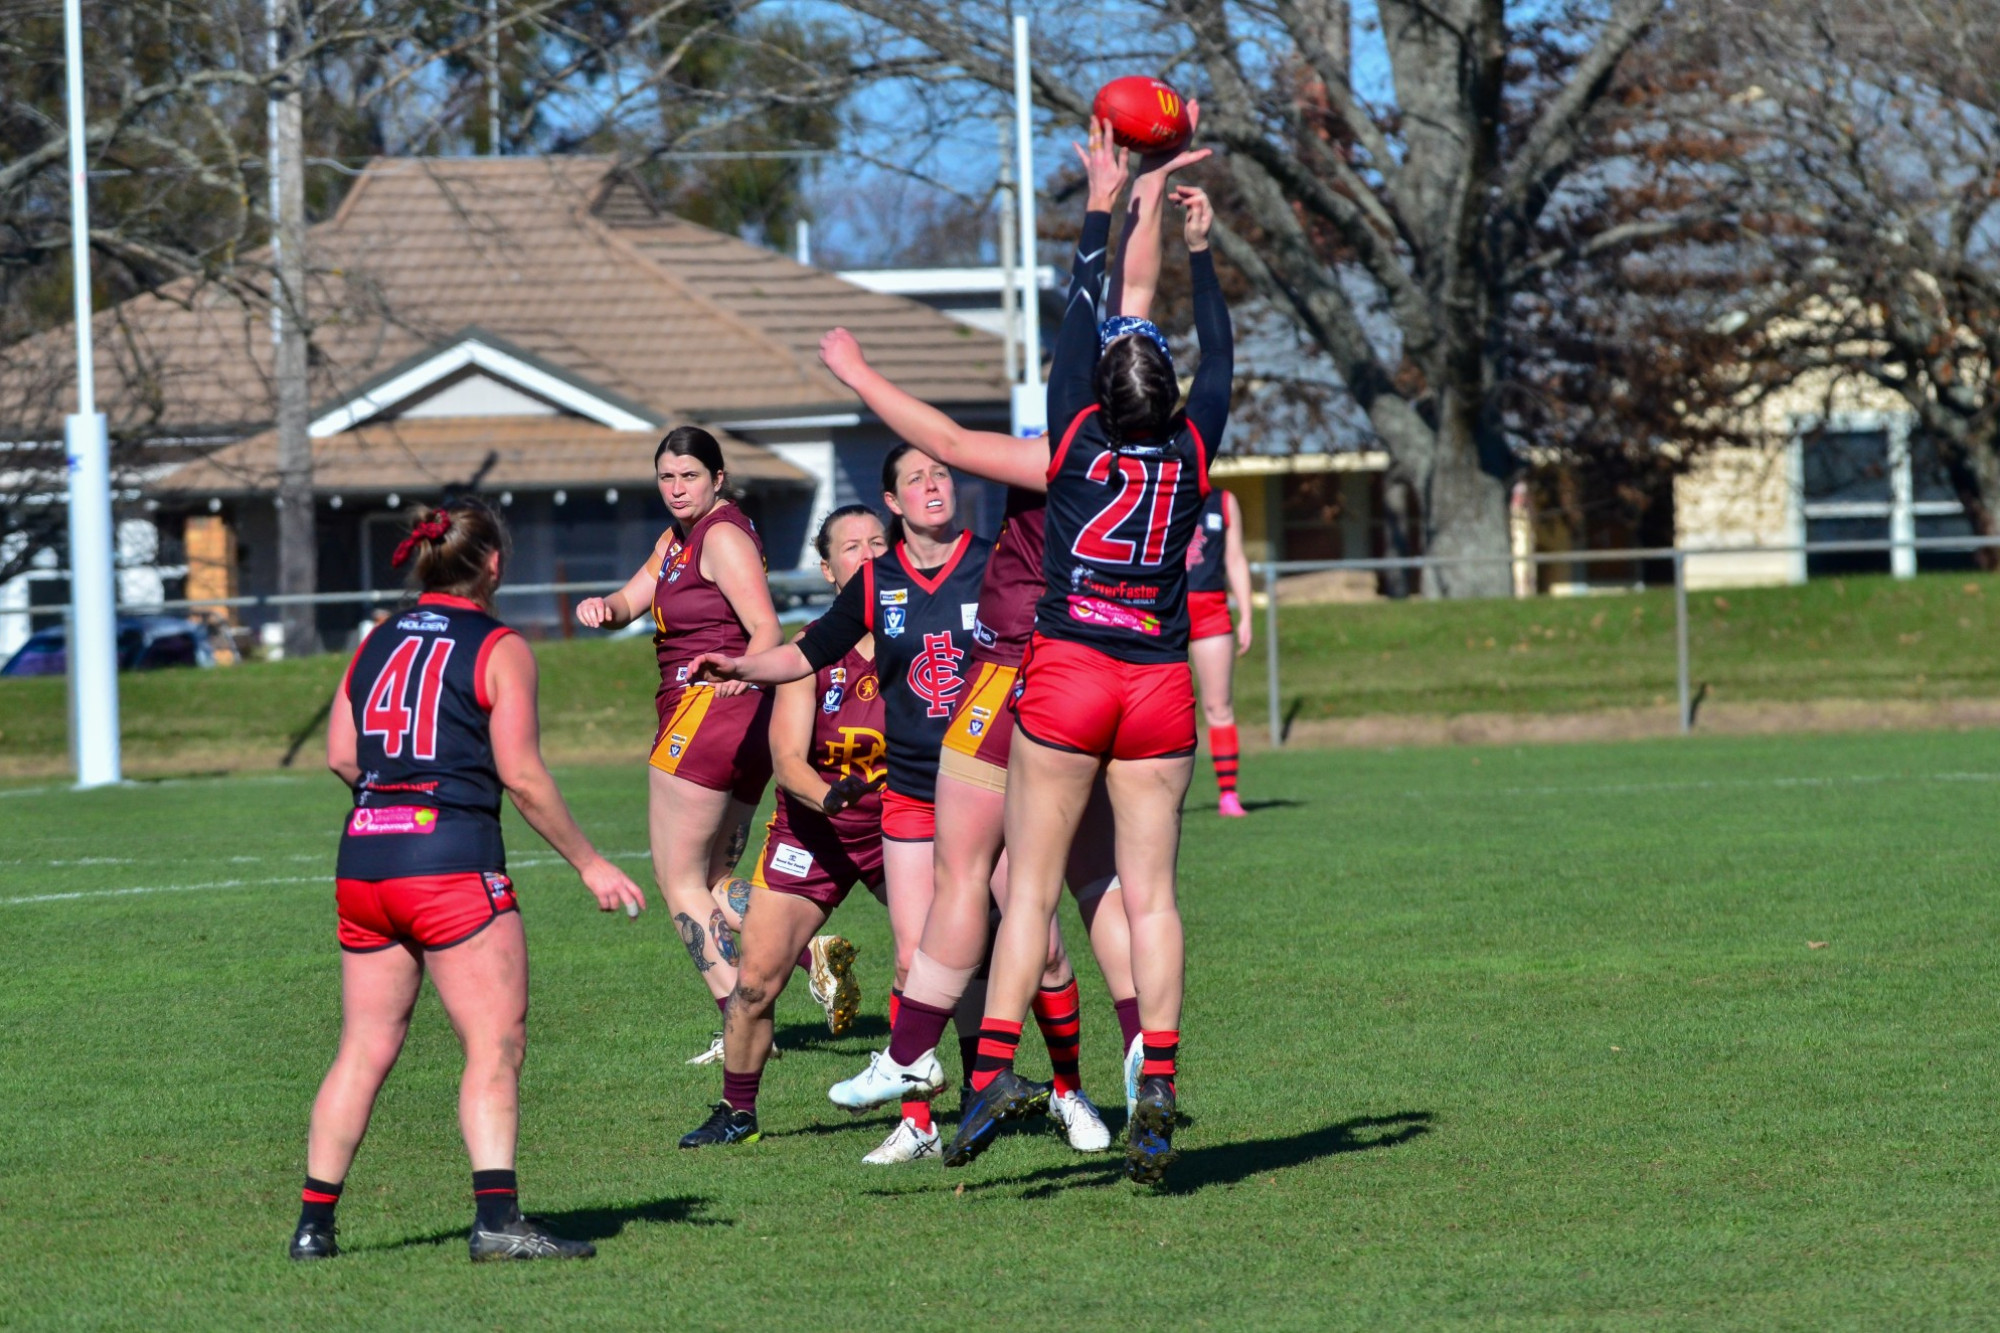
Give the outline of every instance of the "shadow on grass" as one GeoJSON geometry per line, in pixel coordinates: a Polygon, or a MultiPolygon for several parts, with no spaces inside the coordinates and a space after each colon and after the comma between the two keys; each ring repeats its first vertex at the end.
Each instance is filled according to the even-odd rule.
{"type": "MultiPolygon", "coordinates": [[[[734,1226],[732,1220],[698,1216],[710,1201],[704,1197],[674,1196],[622,1207],[592,1207],[553,1212],[534,1211],[528,1214],[557,1234],[570,1239],[597,1241],[620,1235],[631,1222],[650,1222],[704,1226],[734,1226]]],[[[367,1250],[391,1250],[427,1246],[437,1246],[467,1238],[468,1228],[462,1227],[359,1248],[367,1250]]]]}
{"type": "Polygon", "coordinates": [[[889,1025],[883,1016],[870,1014],[858,1017],[847,1032],[838,1037],[830,1035],[824,1023],[802,1022],[788,1023],[774,1030],[774,1039],[781,1051],[828,1051],[865,1057],[868,1052],[885,1044],[890,1032],[889,1025]]]}
{"type": "MultiPolygon", "coordinates": [[[[1396,1147],[1431,1132],[1432,1112],[1406,1111],[1383,1116],[1357,1117],[1298,1134],[1186,1149],[1157,1192],[1165,1194],[1187,1194],[1215,1185],[1235,1184],[1253,1176],[1273,1173],[1337,1155],[1396,1147]]],[[[1115,1140],[1112,1152],[1083,1161],[985,1181],[966,1181],[962,1187],[969,1191],[1028,1186],[1019,1197],[1027,1199],[1049,1198],[1068,1188],[1113,1186],[1124,1182],[1124,1162],[1115,1140]]],[[[884,1195],[909,1192],[867,1190],[884,1195]]]]}

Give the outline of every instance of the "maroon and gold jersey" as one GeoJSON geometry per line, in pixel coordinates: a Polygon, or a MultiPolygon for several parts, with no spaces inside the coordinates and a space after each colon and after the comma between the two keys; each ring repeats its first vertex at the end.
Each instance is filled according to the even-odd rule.
{"type": "MultiPolygon", "coordinates": [[[[1010,667],[1020,664],[1034,629],[1036,605],[1044,592],[1043,547],[1046,511],[1046,495],[1011,487],[1007,491],[1002,527],[988,562],[980,590],[977,614],[971,636],[971,653],[974,660],[1010,667]]],[[[1024,441],[1024,447],[1039,447],[1039,441],[1024,441]]]]}
{"type": "MultiPolygon", "coordinates": [[[[849,775],[872,781],[886,772],[885,707],[875,659],[861,654],[858,645],[816,672],[817,699],[809,762],[816,773],[830,783],[849,775]]],[[[878,790],[830,819],[843,833],[880,827],[881,798],[878,790]]],[[[810,810],[787,793],[782,793],[794,828],[803,814],[824,819],[822,812],[810,810]]]]}
{"type": "Polygon", "coordinates": [[[714,652],[737,656],[746,652],[749,634],[721,589],[699,572],[702,549],[707,534],[717,524],[733,525],[748,535],[761,556],[764,548],[752,522],[736,505],[723,501],[696,523],[683,537],[671,543],[658,572],[652,604],[656,653],[661,675],[658,703],[663,711],[686,684],[689,664],[704,653],[714,652]]]}

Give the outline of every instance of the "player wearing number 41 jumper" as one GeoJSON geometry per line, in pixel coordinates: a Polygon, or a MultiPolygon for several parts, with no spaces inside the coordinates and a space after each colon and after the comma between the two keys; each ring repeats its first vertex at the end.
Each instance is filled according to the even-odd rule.
{"type": "Polygon", "coordinates": [[[575,867],[603,910],[639,914],[645,895],[596,851],[575,824],[539,756],[535,660],[523,640],[492,615],[506,551],[506,531],[492,511],[473,500],[420,512],[392,562],[400,568],[414,555],[419,601],[374,629],[357,651],[340,685],[329,719],[328,764],[354,791],[354,806],[343,827],[337,871],[338,938],[342,949],[342,1025],[339,1052],[313,1104],[301,1215],[289,1248],[295,1261],[337,1256],[334,1211],[380,1089],[398,1057],[426,971],[465,1050],[459,1117],[471,1159],[476,1217],[469,1239],[472,1260],[589,1257],[594,1247],[555,1236],[518,1214],[514,1157],[528,996],[526,946],[502,844],[500,793],[505,789],[526,821],[575,867]]]}

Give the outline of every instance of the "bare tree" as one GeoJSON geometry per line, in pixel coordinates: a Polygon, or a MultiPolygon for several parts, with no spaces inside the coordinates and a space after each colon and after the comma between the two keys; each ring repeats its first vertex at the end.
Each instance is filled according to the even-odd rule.
{"type": "MultiPolygon", "coordinates": [[[[1630,53],[1659,17],[1664,0],[1510,6],[1503,0],[1379,0],[1374,9],[1380,67],[1365,70],[1352,45],[1348,0],[1135,0],[1111,10],[1048,7],[1039,14],[1034,91],[1041,104],[1081,125],[1098,78],[1150,67],[1202,96],[1204,139],[1223,148],[1230,211],[1216,244],[1265,299],[1287,311],[1328,358],[1419,499],[1425,547],[1440,557],[1498,557],[1508,552],[1507,486],[1520,464],[1508,446],[1500,402],[1512,301],[1524,284],[1561,265],[1677,228],[1683,220],[1658,214],[1582,237],[1567,234],[1553,205],[1571,183],[1595,116],[1630,53]]],[[[931,79],[971,77],[999,89],[1010,81],[1002,7],[974,0],[915,5],[893,0],[847,0],[848,6],[903,39],[905,58],[932,57],[931,79]]],[[[1505,594],[1509,570],[1499,562],[1440,570],[1433,589],[1446,595],[1505,594]]]]}
{"type": "Polygon", "coordinates": [[[2000,213],[2000,2],[1983,0],[1796,0],[1731,28],[1732,56],[1744,71],[1735,114],[1764,140],[1735,185],[1765,212],[1771,246],[1788,261],[1787,284],[1808,296],[1779,353],[1793,374],[1816,372],[1831,394],[1844,378],[1872,383],[1900,400],[1913,416],[1918,440],[1931,445],[1977,534],[2000,531],[2000,213]]]}

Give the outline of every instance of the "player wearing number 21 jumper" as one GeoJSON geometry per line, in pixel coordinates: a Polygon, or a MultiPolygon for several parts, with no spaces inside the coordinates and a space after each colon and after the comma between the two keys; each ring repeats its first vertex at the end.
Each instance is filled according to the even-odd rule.
{"type": "Polygon", "coordinates": [[[1015,704],[1017,734],[1010,758],[1005,822],[1010,861],[1008,901],[994,952],[975,1089],[944,1163],[963,1165],[990,1145],[1001,1123],[1030,1107],[1032,1086],[1013,1072],[1013,1056],[1034,989],[1034,949],[1060,894],[1064,864],[1097,775],[1102,771],[1118,825],[1117,868],[1126,903],[1144,1049],[1141,1084],[1128,1130],[1127,1171],[1134,1181],[1154,1183],[1171,1164],[1184,947],[1174,888],[1180,817],[1196,745],[1194,700],[1188,669],[1187,551],[1209,489],[1208,467],[1226,425],[1233,373],[1232,331],[1207,244],[1213,212],[1203,191],[1181,186],[1171,197],[1185,210],[1193,308],[1201,358],[1183,410],[1175,410],[1180,391],[1164,337],[1147,321],[1099,317],[1109,219],[1129,172],[1104,123],[1093,121],[1087,153],[1089,201],[1049,380],[1049,423],[1056,444],[1049,462],[1043,593],[1015,704]]]}
{"type": "Polygon", "coordinates": [[[357,651],[340,686],[329,718],[328,765],[353,789],[354,805],[343,826],[337,870],[338,939],[342,950],[342,1025],[339,1052],[313,1103],[301,1213],[289,1250],[295,1261],[337,1256],[333,1214],[380,1089],[398,1058],[424,975],[428,973],[465,1052],[459,1116],[471,1162],[476,1215],[469,1242],[472,1260],[589,1257],[594,1247],[555,1236],[518,1214],[514,1158],[528,994],[526,944],[501,842],[500,794],[508,791],[518,811],[578,872],[603,911],[641,912],[644,893],[597,852],[577,827],[539,755],[535,659],[522,639],[492,614],[508,542],[499,518],[481,503],[462,500],[419,514],[393,561],[400,568],[414,556],[418,602],[375,627],[357,651]]]}

